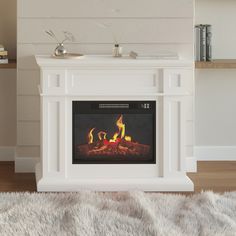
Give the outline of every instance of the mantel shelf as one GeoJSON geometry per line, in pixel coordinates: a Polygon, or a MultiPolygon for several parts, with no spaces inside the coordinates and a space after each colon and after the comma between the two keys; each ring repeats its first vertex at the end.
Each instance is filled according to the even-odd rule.
{"type": "Polygon", "coordinates": [[[0,69],[13,69],[17,67],[17,65],[16,60],[9,60],[9,63],[7,64],[0,64],[0,69]]]}
{"type": "Polygon", "coordinates": [[[212,61],[199,61],[195,62],[195,68],[200,69],[236,69],[236,59],[216,59],[212,61]]]}

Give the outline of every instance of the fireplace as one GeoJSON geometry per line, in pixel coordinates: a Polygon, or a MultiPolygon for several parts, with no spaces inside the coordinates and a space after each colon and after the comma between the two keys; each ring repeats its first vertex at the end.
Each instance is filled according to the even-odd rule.
{"type": "Polygon", "coordinates": [[[156,191],[193,191],[193,184],[186,174],[186,153],[190,149],[186,140],[190,140],[188,122],[192,113],[187,103],[193,94],[192,86],[193,78],[193,65],[192,61],[172,60],[154,60],[140,59],[134,60],[126,58],[113,58],[109,56],[85,56],[79,59],[63,60],[54,59],[49,56],[37,56],[36,60],[40,67],[41,80],[39,88],[41,100],[41,161],[36,167],[36,178],[38,191],[79,191],[84,190],[107,191],[128,191],[133,190],[156,191]]]}
{"type": "Polygon", "coordinates": [[[156,163],[156,150],[155,152],[156,128],[155,126],[156,122],[156,101],[73,101],[73,122],[72,126],[73,134],[73,140],[72,144],[73,152],[73,164],[151,164],[156,163]]]}

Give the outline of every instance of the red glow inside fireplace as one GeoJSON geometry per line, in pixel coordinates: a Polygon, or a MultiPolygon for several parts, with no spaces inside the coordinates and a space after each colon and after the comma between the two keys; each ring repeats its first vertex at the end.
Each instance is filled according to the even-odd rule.
{"type": "Polygon", "coordinates": [[[116,101],[73,101],[73,164],[145,164],[156,163],[156,158],[155,153],[156,148],[155,144],[156,134],[156,101],[124,101],[120,102],[116,101]]]}

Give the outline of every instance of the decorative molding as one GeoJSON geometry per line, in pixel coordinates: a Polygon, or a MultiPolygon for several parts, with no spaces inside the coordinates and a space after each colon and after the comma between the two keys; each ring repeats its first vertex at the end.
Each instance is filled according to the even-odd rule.
{"type": "Polygon", "coordinates": [[[186,172],[197,172],[197,161],[196,157],[186,157],[186,172]]]}
{"type": "Polygon", "coordinates": [[[36,164],[40,161],[40,159],[35,157],[16,157],[15,160],[15,172],[18,173],[33,173],[35,172],[35,168],[36,164]]]}
{"type": "Polygon", "coordinates": [[[236,161],[236,146],[196,146],[194,149],[196,159],[199,161],[236,161]]]}
{"type": "Polygon", "coordinates": [[[5,147],[0,147],[0,161],[14,161],[15,157],[15,149],[17,149],[13,146],[5,146],[7,147],[3,146],[5,147]]]}

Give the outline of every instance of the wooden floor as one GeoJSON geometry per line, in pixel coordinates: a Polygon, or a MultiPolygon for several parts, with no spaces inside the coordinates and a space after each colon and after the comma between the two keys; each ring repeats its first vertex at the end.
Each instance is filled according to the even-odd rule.
{"type": "MultiPolygon", "coordinates": [[[[210,162],[204,161],[206,162],[198,162],[198,173],[189,173],[188,175],[193,181],[195,185],[195,192],[199,192],[202,190],[212,190],[216,192],[232,191],[236,191],[236,161],[234,162],[232,161],[210,162]]],[[[10,192],[29,191],[31,192],[36,190],[35,178],[34,174],[29,173],[19,174],[14,173],[14,162],[0,162],[0,192],[10,192]]]]}
{"type": "Polygon", "coordinates": [[[14,162],[0,162],[0,192],[13,192],[24,191],[28,191],[33,192],[31,191],[36,191],[35,175],[32,173],[15,173],[14,170],[14,162]]]}
{"type": "Polygon", "coordinates": [[[194,182],[195,188],[195,192],[200,192],[203,190],[211,190],[215,192],[236,191],[236,161],[199,161],[198,164],[198,172],[196,173],[189,173],[188,175],[192,180],[194,182]]]}

